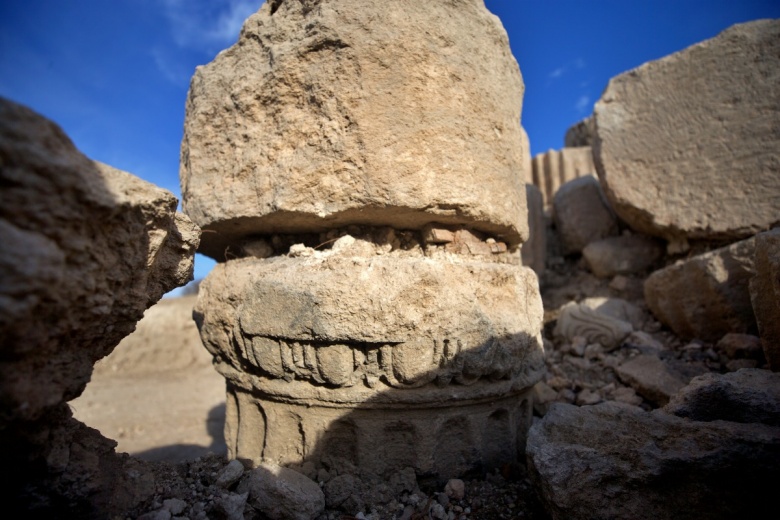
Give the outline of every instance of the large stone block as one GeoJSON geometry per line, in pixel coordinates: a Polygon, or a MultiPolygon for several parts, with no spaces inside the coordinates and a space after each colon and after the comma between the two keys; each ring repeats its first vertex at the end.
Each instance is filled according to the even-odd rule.
{"type": "Polygon", "coordinates": [[[109,353],[123,337],[132,331],[145,310],[169,290],[190,281],[199,232],[187,217],[176,212],[177,199],[170,193],[129,174],[92,161],[80,153],[58,126],[26,108],[0,99],[0,181],[4,187],[0,192],[0,331],[1,350],[0,375],[4,426],[6,420],[35,420],[44,411],[79,395],[89,380],[94,362],[109,353]]]}
{"type": "Polygon", "coordinates": [[[767,518],[767,512],[775,509],[775,484],[780,476],[780,428],[754,423],[749,424],[725,421],[697,422],[667,414],[660,410],[648,413],[637,407],[615,403],[583,407],[561,404],[553,404],[545,417],[530,429],[527,450],[530,472],[552,518],[570,520],[604,518],[629,520],[639,518],[674,519],[694,519],[767,518]]]}
{"type": "Polygon", "coordinates": [[[577,147],[592,146],[593,142],[594,126],[594,121],[592,115],[571,126],[566,132],[564,140],[564,146],[568,148],[573,147],[577,147]]]}
{"type": "Polygon", "coordinates": [[[79,152],[58,126],[26,108],[0,98],[0,288],[0,479],[4,486],[6,514],[12,517],[73,518],[112,518],[126,513],[154,495],[154,476],[140,462],[114,453],[115,442],[75,420],[66,402],[80,395],[91,376],[94,363],[110,352],[123,337],[132,331],[143,312],[166,292],[192,279],[193,258],[200,232],[188,218],[176,212],[177,200],[172,194],[119,170],[93,162],[79,152]]]}
{"type": "Polygon", "coordinates": [[[553,217],[559,237],[565,253],[569,254],[581,252],[589,243],[617,234],[618,230],[617,218],[609,206],[597,179],[592,176],[584,176],[568,182],[557,191],[553,200],[553,217]]]}
{"type": "Polygon", "coordinates": [[[752,306],[756,319],[766,360],[773,371],[780,371],[780,227],[770,231],[758,234],[755,238],[755,276],[749,281],[749,287],[752,306]]]}
{"type": "Polygon", "coordinates": [[[644,287],[645,299],[649,308],[658,319],[680,336],[688,339],[695,338],[715,342],[729,332],[755,333],[756,325],[748,285],[755,272],[754,259],[755,240],[751,238],[676,263],[653,273],[646,279],[644,287]]]}
{"type": "Polygon", "coordinates": [[[780,20],[761,20],[731,27],[717,36],[659,60],[647,63],[612,79],[594,110],[596,133],[594,155],[598,174],[615,211],[634,229],[674,241],[685,239],[744,238],[780,222],[780,126],[780,84],[775,73],[780,69],[780,20]]]}
{"type": "Polygon", "coordinates": [[[524,85],[503,27],[480,0],[463,0],[453,3],[405,1],[381,2],[316,0],[312,2],[268,2],[245,23],[237,43],[194,73],[187,102],[180,171],[185,212],[205,230],[201,251],[223,262],[225,247],[255,233],[316,232],[351,224],[391,225],[398,229],[417,229],[430,222],[465,225],[490,234],[514,247],[527,238],[522,158],[520,115],[524,85]]]}
{"type": "Polygon", "coordinates": [[[496,466],[501,457],[516,461],[530,420],[529,388],[541,378],[544,368],[541,340],[542,307],[534,272],[512,264],[472,260],[448,253],[436,258],[399,251],[378,256],[355,241],[351,247],[314,252],[309,256],[234,260],[217,266],[203,282],[195,312],[204,342],[216,357],[218,369],[229,381],[227,438],[230,454],[256,463],[263,459],[288,464],[310,460],[318,465],[323,454],[345,451],[342,457],[370,472],[381,473],[407,466],[445,478],[456,476],[481,465],[496,466]]]}

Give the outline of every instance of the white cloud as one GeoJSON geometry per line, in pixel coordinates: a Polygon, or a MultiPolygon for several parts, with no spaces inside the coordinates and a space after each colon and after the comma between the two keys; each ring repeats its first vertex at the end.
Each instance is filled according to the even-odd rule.
{"type": "Polygon", "coordinates": [[[171,25],[171,33],[174,41],[178,46],[212,52],[219,50],[235,42],[245,19],[258,10],[263,5],[263,0],[162,0],[165,14],[171,25]]]}
{"type": "Polygon", "coordinates": [[[563,75],[566,71],[566,67],[562,65],[562,67],[557,68],[550,73],[549,76],[550,79],[557,79],[563,76],[563,75]]]}
{"type": "Polygon", "coordinates": [[[581,70],[586,68],[587,65],[583,58],[578,58],[574,60],[562,65],[551,72],[548,76],[548,80],[555,80],[559,79],[566,74],[573,68],[581,70]]]}
{"type": "Polygon", "coordinates": [[[581,95],[578,99],[575,105],[576,110],[579,112],[584,112],[590,108],[590,97],[587,95],[581,95]]]}

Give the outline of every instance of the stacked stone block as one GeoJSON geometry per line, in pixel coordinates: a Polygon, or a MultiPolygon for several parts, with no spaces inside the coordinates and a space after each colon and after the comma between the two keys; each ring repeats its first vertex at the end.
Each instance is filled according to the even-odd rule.
{"type": "Polygon", "coordinates": [[[521,265],[519,247],[528,235],[520,114],[523,83],[501,24],[476,0],[450,5],[436,3],[331,1],[268,2],[246,22],[237,43],[195,74],[188,99],[181,172],[185,209],[205,230],[202,251],[221,262],[203,283],[195,313],[203,341],[228,383],[226,438],[230,455],[252,466],[264,461],[288,465],[308,462],[338,467],[356,466],[378,475],[412,466],[418,474],[447,478],[520,460],[530,422],[530,390],[544,368],[540,333],[543,313],[535,273],[521,265]]]}

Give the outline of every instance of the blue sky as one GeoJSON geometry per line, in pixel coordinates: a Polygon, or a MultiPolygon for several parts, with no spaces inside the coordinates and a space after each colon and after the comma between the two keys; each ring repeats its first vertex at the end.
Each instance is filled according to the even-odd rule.
{"type": "MultiPolygon", "coordinates": [[[[243,20],[261,6],[262,0],[5,0],[0,3],[0,95],[30,107],[61,125],[82,152],[179,194],[178,163],[187,87],[195,66],[209,62],[221,50],[235,42],[243,20]]],[[[764,18],[780,18],[780,1],[770,0],[484,0],[488,9],[502,19],[526,84],[522,122],[529,134],[533,154],[562,147],[565,129],[589,114],[610,77],[709,38],[735,23],[764,18]]],[[[203,277],[214,264],[200,256],[196,263],[196,277],[203,277]]]]}

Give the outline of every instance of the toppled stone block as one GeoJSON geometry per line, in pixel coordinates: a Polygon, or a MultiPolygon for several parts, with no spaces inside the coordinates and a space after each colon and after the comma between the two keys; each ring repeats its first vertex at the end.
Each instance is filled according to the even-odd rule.
{"type": "Polygon", "coordinates": [[[550,206],[558,190],[567,183],[575,179],[585,176],[595,176],[595,170],[590,146],[573,148],[564,148],[558,151],[552,150],[534,156],[532,160],[533,176],[531,182],[539,188],[543,195],[545,206],[550,206]]]}
{"type": "Polygon", "coordinates": [[[780,119],[780,84],[773,75],[780,67],[780,20],[761,20],[732,26],[715,37],[612,78],[594,110],[596,136],[593,149],[598,174],[613,208],[633,229],[674,242],[681,239],[740,239],[777,224],[780,220],[777,195],[780,191],[780,134],[776,130],[776,121],[780,119]]]}
{"type": "Polygon", "coordinates": [[[553,202],[553,217],[561,243],[566,254],[579,253],[590,243],[617,234],[618,230],[617,220],[605,199],[598,180],[591,176],[585,176],[566,183],[556,193],[553,202]]]}
{"type": "Polygon", "coordinates": [[[226,247],[252,234],[318,232],[355,223],[415,230],[430,222],[465,225],[496,237],[514,248],[527,238],[524,181],[518,175],[524,163],[520,117],[524,85],[501,22],[476,0],[451,4],[420,2],[413,4],[343,0],[337,3],[317,1],[317,8],[298,2],[267,2],[245,22],[237,43],[194,72],[187,102],[180,172],[185,213],[210,233],[204,233],[201,252],[224,262],[226,247]]]}
{"type": "Polygon", "coordinates": [[[780,428],[780,374],[760,369],[742,369],[728,374],[709,373],[694,378],[683,390],[676,394],[664,408],[667,413],[697,421],[729,421],[741,423],[759,423],[780,428]]]}
{"type": "Polygon", "coordinates": [[[664,254],[664,249],[657,240],[645,236],[637,235],[625,236],[621,235],[591,242],[581,251],[592,273],[601,278],[608,278],[621,274],[631,274],[643,271],[653,265],[664,254]]]}
{"type": "Polygon", "coordinates": [[[780,371],[780,228],[776,228],[770,231],[758,234],[755,238],[755,256],[754,261],[755,275],[749,282],[750,297],[766,359],[772,371],[780,371]]]}
{"type": "Polygon", "coordinates": [[[686,339],[697,338],[714,343],[729,332],[755,333],[756,327],[748,286],[749,281],[754,274],[754,239],[750,238],[676,263],[651,274],[645,281],[645,299],[649,308],[659,321],[670,327],[676,334],[686,339]]]}
{"type": "Polygon", "coordinates": [[[647,518],[696,520],[700,519],[761,518],[774,508],[774,488],[780,473],[780,428],[759,424],[746,424],[726,421],[698,422],[667,414],[660,410],[648,413],[637,407],[610,402],[594,406],[580,407],[555,403],[541,421],[535,422],[529,433],[527,451],[530,475],[551,517],[555,520],[574,520],[600,518],[628,519],[647,518]]]}
{"type": "Polygon", "coordinates": [[[715,347],[716,350],[732,360],[745,359],[755,360],[758,363],[764,363],[765,359],[760,338],[750,334],[728,333],[719,340],[715,347]]]}
{"type": "Polygon", "coordinates": [[[0,244],[0,344],[2,348],[0,383],[4,413],[1,422],[36,419],[47,409],[78,396],[89,380],[94,362],[108,354],[124,336],[132,331],[145,310],[168,291],[192,279],[193,259],[200,231],[183,215],[176,212],[177,199],[170,193],[122,171],[91,161],[79,152],[59,127],[32,111],[6,100],[0,100],[0,157],[4,165],[0,171],[0,244]]]}
{"type": "Polygon", "coordinates": [[[546,260],[547,246],[547,228],[542,195],[539,189],[535,186],[531,184],[526,184],[526,191],[528,215],[529,239],[521,246],[521,252],[523,265],[530,267],[540,276],[544,273],[546,260]]]}

